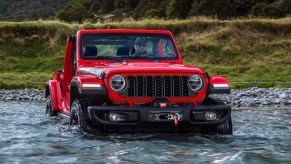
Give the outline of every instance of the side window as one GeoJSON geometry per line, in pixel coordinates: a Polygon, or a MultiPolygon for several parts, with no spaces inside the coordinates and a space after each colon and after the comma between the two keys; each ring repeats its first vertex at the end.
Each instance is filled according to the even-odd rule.
{"type": "Polygon", "coordinates": [[[161,41],[163,54],[165,57],[173,57],[175,56],[175,52],[173,48],[173,46],[171,42],[171,41],[164,39],[159,40],[161,41]]]}
{"type": "Polygon", "coordinates": [[[153,50],[154,51],[153,47],[154,48],[153,44],[154,45],[152,40],[147,40],[147,45],[146,50],[148,54],[154,54],[153,50]]]}

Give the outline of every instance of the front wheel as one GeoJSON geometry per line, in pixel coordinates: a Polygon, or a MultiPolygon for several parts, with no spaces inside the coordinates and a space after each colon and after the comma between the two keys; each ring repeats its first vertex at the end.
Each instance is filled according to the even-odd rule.
{"type": "Polygon", "coordinates": [[[58,114],[58,112],[53,110],[51,97],[49,96],[48,95],[46,102],[46,112],[45,110],[46,115],[50,116],[51,117],[59,115],[58,114]]]}
{"type": "MultiPolygon", "coordinates": [[[[229,116],[229,118],[224,122],[219,125],[213,127],[209,127],[211,128],[209,129],[211,133],[212,133],[220,134],[229,135],[233,134],[232,121],[231,116],[229,116]]],[[[208,105],[225,105],[225,103],[218,99],[211,98],[207,97],[203,102],[203,104],[208,105]]]]}
{"type": "Polygon", "coordinates": [[[87,111],[87,108],[90,102],[85,99],[75,99],[72,104],[71,107],[70,117],[69,122],[70,125],[74,125],[78,126],[78,127],[81,131],[90,132],[92,131],[92,125],[89,119],[87,111]]]}
{"type": "Polygon", "coordinates": [[[221,124],[216,127],[216,133],[220,134],[231,135],[233,134],[232,123],[231,117],[229,117],[229,119],[225,121],[225,122],[221,124]]]}

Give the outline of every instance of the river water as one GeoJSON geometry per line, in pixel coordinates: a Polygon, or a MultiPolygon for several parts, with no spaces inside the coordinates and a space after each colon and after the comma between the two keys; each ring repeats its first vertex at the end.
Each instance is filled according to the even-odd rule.
{"type": "Polygon", "coordinates": [[[42,102],[0,102],[0,163],[109,163],[216,163],[256,163],[291,163],[291,108],[280,109],[276,108],[270,109],[266,108],[262,109],[237,109],[233,111],[234,135],[230,136],[217,135],[213,136],[209,135],[189,134],[149,134],[94,136],[81,134],[75,129],[68,128],[68,124],[65,120],[58,118],[50,118],[44,115],[45,104],[42,102]]]}

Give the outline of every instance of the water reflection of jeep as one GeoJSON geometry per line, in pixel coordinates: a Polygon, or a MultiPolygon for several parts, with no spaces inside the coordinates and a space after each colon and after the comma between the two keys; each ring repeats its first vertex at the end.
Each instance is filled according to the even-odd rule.
{"type": "Polygon", "coordinates": [[[228,80],[222,77],[209,76],[207,73],[196,67],[184,65],[179,51],[172,35],[169,31],[161,30],[79,30],[77,34],[68,38],[63,70],[54,72],[52,77],[45,86],[47,101],[46,113],[50,116],[60,116],[69,120],[70,125],[77,125],[82,131],[93,132],[127,133],[138,132],[206,132],[222,134],[232,134],[231,108],[218,100],[211,98],[210,94],[228,94],[230,90],[228,80]]]}

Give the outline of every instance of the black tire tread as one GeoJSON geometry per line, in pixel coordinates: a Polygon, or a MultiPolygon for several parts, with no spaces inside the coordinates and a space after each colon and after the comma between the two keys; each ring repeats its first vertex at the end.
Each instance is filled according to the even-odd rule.
{"type": "MultiPolygon", "coordinates": [[[[76,106],[76,109],[79,111],[74,111],[76,112],[79,112],[79,125],[78,125],[81,132],[96,133],[97,133],[95,129],[93,128],[92,124],[88,115],[87,108],[92,102],[90,99],[84,98],[79,98],[74,100],[71,106],[71,110],[73,106],[76,106]]],[[[72,125],[72,121],[71,119],[72,113],[73,111],[71,111],[70,121],[70,125],[72,125]]]]}
{"type": "Polygon", "coordinates": [[[48,97],[47,95],[46,109],[46,114],[51,117],[58,116],[58,112],[53,110],[52,105],[52,103],[50,95],[48,97]]]}
{"type": "Polygon", "coordinates": [[[229,117],[229,119],[223,123],[217,126],[216,129],[216,133],[220,134],[231,135],[233,134],[232,123],[231,117],[229,117]]]}
{"type": "MultiPolygon", "coordinates": [[[[226,121],[219,125],[213,128],[213,132],[217,134],[222,134],[229,135],[233,134],[232,122],[231,115],[226,121]]],[[[212,98],[208,97],[206,97],[203,102],[204,105],[224,105],[226,104],[219,99],[212,98]]]]}

